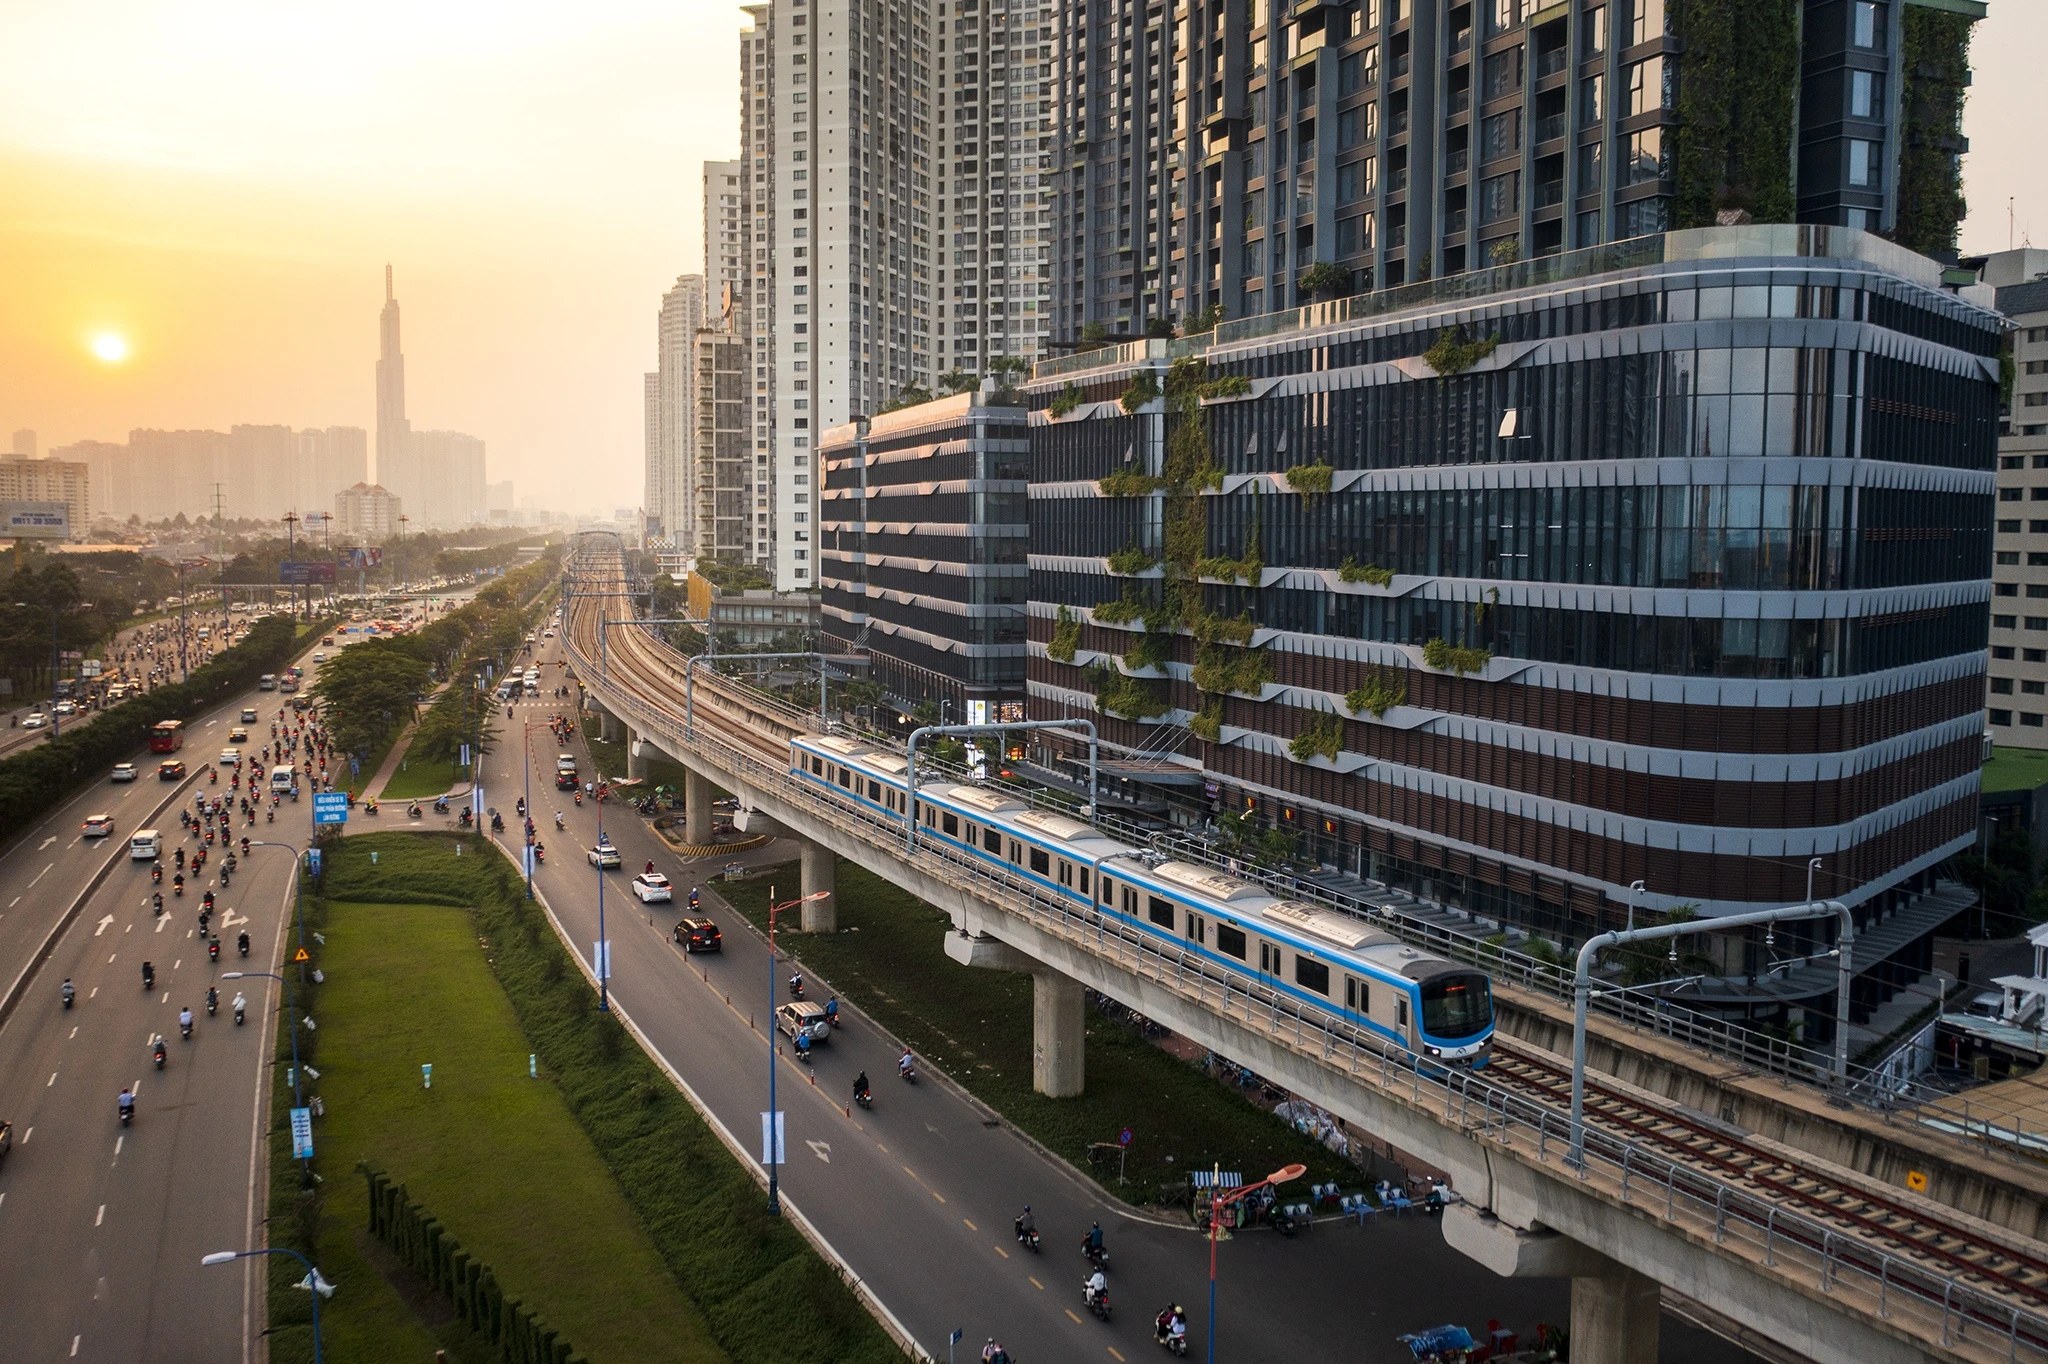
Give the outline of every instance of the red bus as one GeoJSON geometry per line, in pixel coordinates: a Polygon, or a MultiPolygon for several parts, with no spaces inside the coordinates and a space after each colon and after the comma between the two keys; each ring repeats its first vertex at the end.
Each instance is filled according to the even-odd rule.
{"type": "Polygon", "coordinates": [[[160,722],[153,727],[150,736],[150,748],[152,752],[167,753],[178,751],[182,745],[184,722],[174,719],[160,722]]]}

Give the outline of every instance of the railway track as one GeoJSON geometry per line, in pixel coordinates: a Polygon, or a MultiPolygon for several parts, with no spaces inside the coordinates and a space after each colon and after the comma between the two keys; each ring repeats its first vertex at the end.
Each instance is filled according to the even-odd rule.
{"type": "MultiPolygon", "coordinates": [[[[1733,1135],[1589,1076],[1585,1086],[1585,1122],[1653,1144],[1669,1159],[1789,1206],[1863,1241],[1880,1244],[1892,1255],[1959,1276],[1983,1291],[2028,1307],[2048,1306],[2048,1259],[1875,1188],[1847,1182],[1838,1174],[1733,1135]]],[[[1570,1071],[1497,1039],[1488,1075],[1568,1112],[1571,1083],[1570,1071]]]]}
{"type": "MultiPolygon", "coordinates": [[[[2003,1311],[2012,1310],[2012,1345],[2048,1354],[2048,1333],[2033,1330],[2048,1307],[2048,1248],[1992,1233],[1901,1197],[1888,1187],[1749,1141],[1649,1096],[1588,1077],[1585,1116],[1589,1127],[1620,1138],[1687,1170],[1783,1211],[1783,1221],[1766,1231],[1765,1262],[1773,1235],[1783,1256],[1796,1245],[1824,1259],[1855,1264],[1880,1284],[1907,1265],[1966,1287],[2003,1307],[1970,1313],[1971,1321],[1996,1328],[2004,1345],[2003,1311]]],[[[733,696],[714,673],[696,678],[693,720],[707,736],[772,764],[784,760],[789,726],[803,727],[803,714],[772,700],[733,696]]],[[[633,689],[675,714],[684,709],[685,693],[673,651],[639,628],[609,632],[610,665],[630,673],[633,689]]],[[[1568,1120],[1571,1079],[1568,1067],[1497,1038],[1487,1081],[1568,1120]]],[[[568,624],[587,659],[598,652],[594,612],[574,611],[568,624]]],[[[1665,1179],[1644,1171],[1636,1201],[1647,1201],[1651,1182],[1665,1179]]]]}

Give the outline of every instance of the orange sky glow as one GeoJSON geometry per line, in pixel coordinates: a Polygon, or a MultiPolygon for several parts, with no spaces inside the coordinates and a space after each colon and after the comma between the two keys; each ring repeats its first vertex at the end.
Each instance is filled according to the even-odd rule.
{"type": "MultiPolygon", "coordinates": [[[[737,153],[737,6],[708,0],[611,0],[589,6],[368,1],[345,7],[202,0],[172,6],[131,0],[0,1],[0,48],[12,56],[0,88],[0,432],[36,428],[43,448],[83,438],[123,440],[131,426],[224,428],[236,422],[374,426],[373,371],[384,262],[393,262],[403,314],[412,424],[465,430],[488,441],[490,478],[514,478],[521,502],[597,512],[638,503],[641,483],[641,373],[651,367],[658,297],[677,274],[701,269],[700,162],[737,153]],[[127,357],[111,364],[94,351],[109,335],[127,342],[127,357]]],[[[2010,195],[2019,231],[2048,246],[2048,192],[2038,151],[2038,54],[2048,50],[2048,4],[1995,0],[1973,46],[1977,72],[1968,111],[1966,252],[2004,248],[2010,195]]]]}

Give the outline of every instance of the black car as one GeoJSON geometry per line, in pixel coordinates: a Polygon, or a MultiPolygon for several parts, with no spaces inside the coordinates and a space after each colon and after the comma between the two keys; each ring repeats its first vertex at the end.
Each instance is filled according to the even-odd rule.
{"type": "Polygon", "coordinates": [[[170,760],[160,763],[158,773],[161,781],[173,781],[182,779],[186,774],[186,766],[181,760],[170,760]]]}
{"type": "Polygon", "coordinates": [[[573,771],[562,771],[557,774],[556,782],[558,790],[571,791],[575,790],[579,787],[578,775],[573,771]]]}
{"type": "Polygon", "coordinates": [[[714,922],[708,919],[686,917],[678,922],[673,933],[674,941],[683,948],[686,954],[701,952],[720,952],[722,948],[722,935],[714,922]]]}

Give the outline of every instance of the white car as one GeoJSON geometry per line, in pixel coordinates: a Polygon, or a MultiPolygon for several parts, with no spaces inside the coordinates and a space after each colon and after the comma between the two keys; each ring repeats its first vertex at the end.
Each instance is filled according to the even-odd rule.
{"type": "Polygon", "coordinates": [[[591,864],[603,869],[615,869],[621,865],[621,856],[615,846],[606,839],[587,851],[587,859],[591,864]]]}
{"type": "Polygon", "coordinates": [[[326,653],[317,650],[311,657],[311,661],[315,664],[320,664],[326,662],[326,653]]]}
{"type": "Polygon", "coordinates": [[[50,722],[48,716],[41,712],[33,712],[22,720],[22,728],[29,729],[36,729],[47,728],[50,722]]]}
{"type": "Polygon", "coordinates": [[[111,774],[111,781],[115,783],[133,783],[137,778],[137,769],[133,763],[124,762],[115,765],[111,774]]]}
{"type": "Polygon", "coordinates": [[[114,830],[114,819],[108,814],[95,814],[88,817],[83,823],[83,838],[99,838],[109,836],[114,830]]]}
{"type": "Polygon", "coordinates": [[[77,714],[77,706],[69,700],[63,700],[56,703],[54,709],[56,714],[60,716],[71,716],[77,714]]]}
{"type": "Polygon", "coordinates": [[[657,871],[636,875],[632,884],[633,891],[642,903],[673,902],[672,887],[667,877],[657,871]]]}
{"type": "Polygon", "coordinates": [[[218,760],[221,766],[226,767],[237,768],[241,765],[242,757],[241,751],[236,748],[222,749],[218,760]]]}

